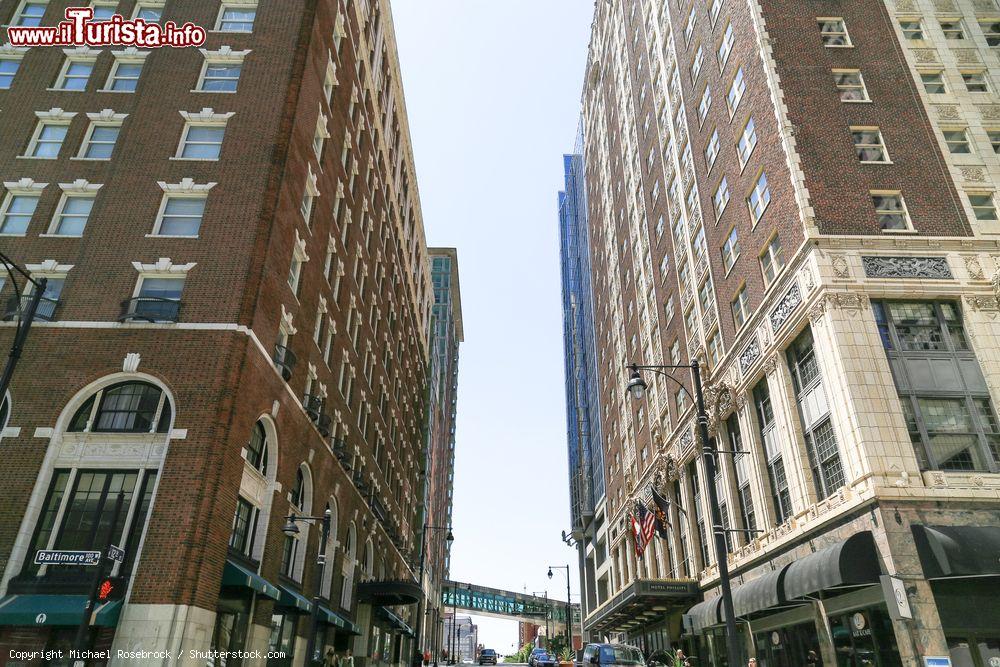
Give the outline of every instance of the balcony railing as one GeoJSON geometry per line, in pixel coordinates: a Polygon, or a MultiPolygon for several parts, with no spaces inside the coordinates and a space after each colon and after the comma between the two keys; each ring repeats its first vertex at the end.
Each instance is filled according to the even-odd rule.
{"type": "Polygon", "coordinates": [[[280,345],[276,345],[273,360],[275,365],[280,372],[285,381],[290,380],[297,361],[295,354],[285,346],[280,345]]]}
{"type": "MultiPolygon", "coordinates": [[[[23,294],[19,299],[17,295],[11,296],[8,300],[3,315],[3,321],[11,321],[23,314],[28,308],[34,296],[27,294],[23,294]]],[[[35,320],[40,321],[53,321],[55,318],[56,311],[60,303],[58,299],[50,299],[45,297],[41,297],[38,304],[35,315],[35,320]]]]}
{"type": "Polygon", "coordinates": [[[341,439],[334,439],[332,445],[333,452],[336,457],[345,471],[349,472],[353,469],[350,463],[350,457],[348,450],[347,443],[341,439]]]}
{"type": "Polygon", "coordinates": [[[158,322],[177,322],[181,304],[180,300],[157,297],[136,297],[122,302],[122,312],[118,321],[144,321],[153,323],[158,322]]]}
{"type": "Polygon", "coordinates": [[[321,396],[309,394],[306,394],[303,398],[302,404],[305,411],[313,422],[318,422],[323,410],[325,402],[321,396]]]}
{"type": "Polygon", "coordinates": [[[329,437],[332,433],[332,418],[326,414],[320,414],[317,423],[317,428],[323,437],[329,437]]]}

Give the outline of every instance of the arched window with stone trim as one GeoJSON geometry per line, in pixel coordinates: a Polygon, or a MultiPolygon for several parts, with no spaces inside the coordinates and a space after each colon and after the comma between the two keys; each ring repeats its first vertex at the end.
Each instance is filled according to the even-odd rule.
{"type": "Polygon", "coordinates": [[[334,578],[334,571],[336,566],[337,548],[338,544],[337,540],[339,520],[337,502],[335,498],[331,497],[325,508],[330,511],[330,524],[329,537],[326,546],[326,564],[324,568],[321,589],[321,596],[329,600],[332,598],[332,585],[334,578]]]}
{"type": "MultiPolygon", "coordinates": [[[[301,581],[304,568],[306,546],[308,542],[309,523],[304,522],[298,522],[299,533],[292,535],[285,535],[282,554],[281,573],[296,581],[301,581]]],[[[296,471],[296,476],[288,497],[291,515],[309,515],[312,510],[312,484],[311,473],[307,465],[303,462],[296,471]]]]}
{"type": "Polygon", "coordinates": [[[362,581],[370,581],[373,579],[374,571],[374,547],[371,539],[369,538],[366,542],[363,554],[362,565],[362,581]]]}
{"type": "Polygon", "coordinates": [[[240,488],[229,543],[230,553],[238,558],[258,563],[262,557],[275,484],[276,458],[276,433],[274,425],[268,416],[263,416],[252,425],[249,438],[243,448],[244,472],[240,479],[240,488]]]}
{"type": "Polygon", "coordinates": [[[85,401],[76,411],[69,425],[68,432],[116,433],[166,433],[171,421],[171,407],[160,388],[148,382],[136,381],[125,381],[101,389],[85,401]]]}
{"type": "Polygon", "coordinates": [[[341,607],[349,611],[352,606],[354,581],[355,563],[357,556],[357,541],[356,526],[353,521],[349,524],[344,551],[344,559],[342,564],[341,577],[341,607]]]}

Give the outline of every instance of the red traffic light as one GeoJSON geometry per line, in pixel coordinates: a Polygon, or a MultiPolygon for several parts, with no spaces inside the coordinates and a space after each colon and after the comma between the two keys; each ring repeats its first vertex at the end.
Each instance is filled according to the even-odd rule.
{"type": "Polygon", "coordinates": [[[124,590],[124,580],[120,577],[109,577],[102,580],[98,586],[97,599],[100,603],[123,598],[124,590]]]}

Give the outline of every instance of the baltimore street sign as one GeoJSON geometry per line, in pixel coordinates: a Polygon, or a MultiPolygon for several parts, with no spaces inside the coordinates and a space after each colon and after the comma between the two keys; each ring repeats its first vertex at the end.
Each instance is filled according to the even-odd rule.
{"type": "Polygon", "coordinates": [[[40,550],[35,553],[34,563],[38,565],[81,565],[88,566],[97,565],[101,560],[101,551],[70,551],[48,550],[40,550]]]}

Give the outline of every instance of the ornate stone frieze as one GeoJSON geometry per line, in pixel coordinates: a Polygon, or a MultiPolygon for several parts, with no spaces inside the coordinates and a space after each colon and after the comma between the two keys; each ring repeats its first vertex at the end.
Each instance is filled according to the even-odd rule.
{"type": "Polygon", "coordinates": [[[863,256],[861,261],[867,278],[878,278],[901,279],[905,278],[928,279],[954,279],[951,270],[945,257],[929,257],[907,256],[900,257],[886,256],[863,256]]]}
{"type": "Polygon", "coordinates": [[[943,120],[959,120],[961,116],[959,107],[955,105],[932,105],[936,112],[937,117],[943,120]]]}
{"type": "Polygon", "coordinates": [[[976,182],[985,182],[986,178],[984,169],[980,167],[970,166],[961,167],[960,171],[963,179],[967,181],[976,182]]]}
{"type": "Polygon", "coordinates": [[[965,255],[964,260],[967,271],[970,277],[975,280],[985,280],[985,274],[981,264],[977,256],[975,255],[965,255]]]}
{"type": "Polygon", "coordinates": [[[971,295],[966,297],[966,301],[974,311],[992,312],[996,312],[1000,311],[1000,297],[988,296],[975,296],[971,295]]]}
{"type": "Polygon", "coordinates": [[[773,332],[777,332],[788,318],[798,307],[802,302],[802,298],[801,291],[797,283],[789,289],[771,312],[769,316],[771,327],[773,332]]]}
{"type": "Polygon", "coordinates": [[[991,105],[983,105],[979,106],[981,116],[987,120],[1000,120],[1000,105],[993,104],[991,105]]]}
{"type": "Polygon", "coordinates": [[[937,63],[939,60],[936,50],[932,49],[913,49],[911,52],[918,63],[926,64],[927,63],[937,63]]]}
{"type": "Polygon", "coordinates": [[[831,260],[831,263],[835,276],[839,278],[850,278],[850,271],[848,263],[846,259],[843,255],[834,255],[831,260]]]}
{"type": "Polygon", "coordinates": [[[756,336],[755,336],[739,355],[739,361],[741,373],[745,374],[754,363],[760,358],[761,354],[760,344],[756,336]]]}

